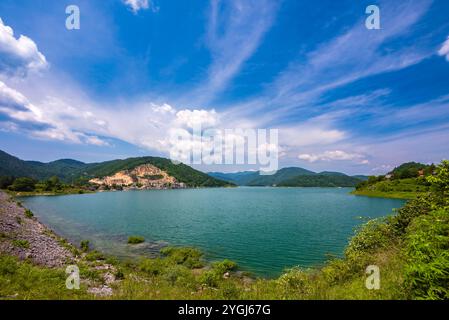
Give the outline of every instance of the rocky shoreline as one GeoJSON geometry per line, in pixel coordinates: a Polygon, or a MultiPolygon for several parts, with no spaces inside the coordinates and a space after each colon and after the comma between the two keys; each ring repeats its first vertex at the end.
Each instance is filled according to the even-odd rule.
{"type": "Polygon", "coordinates": [[[85,259],[86,254],[79,251],[75,246],[56,234],[49,228],[37,220],[31,213],[12,197],[3,191],[0,191],[0,254],[13,256],[17,257],[21,260],[29,261],[36,265],[48,268],[58,268],[63,269],[67,266],[81,264],[85,265],[90,269],[99,273],[99,281],[93,281],[89,279],[81,279],[81,282],[85,284],[87,288],[87,292],[95,296],[102,297],[111,296],[113,292],[112,286],[119,281],[115,278],[116,267],[101,260],[94,261],[90,262],[85,259]]]}
{"type": "Polygon", "coordinates": [[[27,216],[25,209],[5,192],[0,191],[0,253],[17,256],[22,260],[27,259],[31,260],[34,264],[50,267],[61,267],[75,261],[75,257],[69,248],[69,245],[65,245],[63,239],[59,237],[51,230],[29,214],[27,216]]]}

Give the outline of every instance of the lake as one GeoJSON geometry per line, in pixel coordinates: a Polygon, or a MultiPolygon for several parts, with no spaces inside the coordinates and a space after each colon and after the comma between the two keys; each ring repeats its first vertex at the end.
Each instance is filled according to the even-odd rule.
{"type": "Polygon", "coordinates": [[[279,275],[285,268],[296,266],[307,267],[321,265],[332,255],[341,256],[356,227],[368,219],[387,215],[404,204],[403,200],[361,197],[350,195],[351,188],[262,188],[241,187],[235,188],[163,190],[116,192],[48,197],[30,197],[21,199],[25,206],[33,211],[38,218],[62,236],[77,244],[87,238],[95,248],[106,253],[128,258],[156,252],[164,245],[194,246],[204,251],[207,259],[215,260],[227,258],[236,261],[242,269],[261,276],[272,277],[279,275]],[[144,245],[132,246],[127,244],[127,238],[132,235],[143,235],[147,241],[144,245]]]}

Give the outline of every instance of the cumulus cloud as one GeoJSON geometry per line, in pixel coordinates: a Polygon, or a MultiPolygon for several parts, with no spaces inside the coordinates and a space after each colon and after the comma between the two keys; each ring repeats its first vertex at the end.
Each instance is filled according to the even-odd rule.
{"type": "Polygon", "coordinates": [[[151,9],[154,12],[156,12],[160,9],[154,5],[152,1],[148,0],[124,0],[124,3],[129,6],[131,10],[135,13],[136,13],[141,10],[151,9]]]}
{"type": "Polygon", "coordinates": [[[203,129],[214,127],[219,123],[218,115],[215,110],[207,111],[209,110],[191,110],[185,109],[187,110],[182,110],[176,113],[176,121],[178,125],[182,126],[186,126],[191,129],[199,128],[199,125],[203,129]]]}
{"type": "Polygon", "coordinates": [[[344,151],[338,150],[333,151],[325,151],[324,153],[316,154],[301,154],[297,157],[301,160],[307,161],[312,163],[319,161],[355,161],[361,164],[368,164],[369,162],[364,155],[359,154],[355,153],[349,153],[344,151]]]}
{"type": "Polygon", "coordinates": [[[449,62],[449,36],[445,42],[444,42],[442,46],[438,52],[439,55],[441,56],[445,56],[447,61],[449,62]]]}
{"type": "Polygon", "coordinates": [[[4,24],[0,17],[0,73],[8,75],[15,75],[23,77],[27,75],[31,71],[37,71],[46,68],[48,64],[44,55],[39,51],[35,42],[31,39],[23,35],[16,39],[12,28],[4,24]]]}

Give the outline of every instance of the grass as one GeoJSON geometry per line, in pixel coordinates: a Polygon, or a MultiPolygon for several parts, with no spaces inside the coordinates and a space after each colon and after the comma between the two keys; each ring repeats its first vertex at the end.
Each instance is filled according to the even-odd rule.
{"type": "Polygon", "coordinates": [[[16,239],[12,241],[12,244],[17,247],[25,249],[28,249],[30,246],[29,241],[20,239],[16,239]]]}
{"type": "Polygon", "coordinates": [[[42,189],[37,189],[33,191],[20,191],[2,190],[14,197],[22,197],[43,196],[58,196],[62,195],[79,194],[84,194],[95,193],[95,191],[92,191],[80,188],[72,187],[66,187],[66,188],[59,190],[50,191],[46,191],[42,189]]]}
{"type": "Polygon", "coordinates": [[[407,200],[414,199],[429,192],[429,186],[427,182],[421,178],[410,178],[406,179],[387,180],[378,181],[374,183],[364,182],[354,190],[351,194],[363,196],[376,197],[400,199],[405,199],[407,200]]]}
{"type": "Polygon", "coordinates": [[[385,192],[370,190],[356,190],[352,192],[351,193],[351,194],[359,196],[376,197],[381,198],[385,198],[400,199],[409,200],[414,199],[422,194],[423,193],[411,192],[385,192]]]}
{"type": "Polygon", "coordinates": [[[0,255],[0,299],[20,299],[24,300],[35,299],[51,300],[72,299],[92,299],[91,295],[87,294],[86,287],[82,284],[80,290],[68,290],[65,285],[67,276],[63,270],[57,269],[52,269],[35,266],[28,262],[20,261],[15,257],[0,255]]]}

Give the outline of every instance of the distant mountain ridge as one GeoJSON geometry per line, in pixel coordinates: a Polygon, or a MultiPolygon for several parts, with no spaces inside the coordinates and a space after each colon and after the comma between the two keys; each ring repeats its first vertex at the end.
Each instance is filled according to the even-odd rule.
{"type": "Polygon", "coordinates": [[[215,178],[192,168],[184,164],[174,164],[171,160],[159,157],[145,157],[131,158],[120,160],[115,160],[99,163],[92,163],[88,164],[72,159],[62,159],[47,163],[32,161],[24,161],[5,152],[0,150],[0,176],[24,177],[28,177],[40,180],[48,179],[53,176],[57,176],[63,181],[69,183],[79,180],[83,180],[87,181],[94,178],[100,178],[113,175],[120,171],[127,170],[131,170],[141,165],[150,164],[158,168],[174,178],[189,187],[219,187],[232,185],[232,183],[215,178]]]}
{"type": "Polygon", "coordinates": [[[290,167],[278,170],[274,175],[261,175],[259,171],[246,171],[234,173],[209,172],[208,175],[242,186],[271,186],[294,187],[354,187],[359,183],[365,180],[365,176],[349,176],[340,172],[330,172],[326,171],[318,173],[298,167],[290,167]]]}

